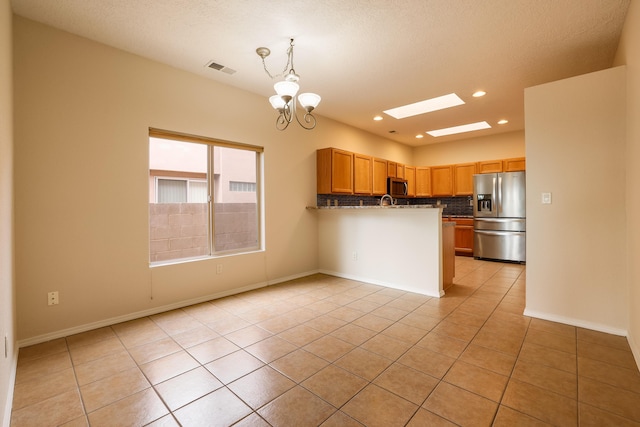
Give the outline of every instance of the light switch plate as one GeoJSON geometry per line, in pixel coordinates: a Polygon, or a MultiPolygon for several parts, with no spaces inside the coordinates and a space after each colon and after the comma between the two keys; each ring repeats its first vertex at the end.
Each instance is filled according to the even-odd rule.
{"type": "Polygon", "coordinates": [[[552,196],[550,192],[546,192],[548,193],[542,193],[542,204],[551,204],[552,202],[552,196]]]}

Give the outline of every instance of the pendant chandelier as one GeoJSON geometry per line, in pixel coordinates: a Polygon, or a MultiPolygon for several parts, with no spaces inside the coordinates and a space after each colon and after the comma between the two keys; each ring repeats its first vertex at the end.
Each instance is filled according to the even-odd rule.
{"type": "Polygon", "coordinates": [[[299,75],[295,73],[293,61],[293,57],[294,39],[290,39],[290,45],[287,51],[287,62],[282,74],[272,76],[266,67],[265,58],[270,55],[270,50],[265,47],[260,47],[256,49],[256,53],[261,57],[265,72],[273,79],[284,76],[284,80],[274,84],[274,88],[277,94],[270,97],[269,100],[272,106],[279,114],[276,120],[276,128],[279,130],[285,130],[294,118],[303,129],[310,130],[316,127],[316,119],[311,112],[319,105],[321,98],[319,95],[312,93],[303,93],[298,95],[296,103],[296,95],[299,90],[299,75]],[[298,117],[297,110],[297,101],[305,111],[302,120],[298,117]]]}

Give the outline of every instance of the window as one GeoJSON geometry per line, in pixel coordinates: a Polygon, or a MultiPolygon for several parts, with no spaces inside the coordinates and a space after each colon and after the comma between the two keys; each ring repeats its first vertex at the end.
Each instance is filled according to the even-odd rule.
{"type": "Polygon", "coordinates": [[[256,183],[254,182],[244,182],[230,181],[229,184],[229,191],[248,192],[255,192],[256,190],[256,183]]]}
{"type": "Polygon", "coordinates": [[[156,203],[206,203],[208,199],[208,187],[206,181],[198,180],[192,180],[169,178],[157,178],[156,183],[156,203]]]}
{"type": "Polygon", "coordinates": [[[260,248],[260,217],[259,213],[261,148],[150,129],[149,142],[149,209],[150,263],[158,263],[214,256],[223,253],[234,253],[252,251],[260,248]]]}

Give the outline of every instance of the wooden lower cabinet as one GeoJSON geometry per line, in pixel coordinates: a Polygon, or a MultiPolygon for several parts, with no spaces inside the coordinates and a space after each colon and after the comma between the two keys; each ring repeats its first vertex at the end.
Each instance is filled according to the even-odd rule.
{"type": "Polygon", "coordinates": [[[453,279],[455,275],[455,251],[454,244],[455,240],[454,227],[449,223],[443,221],[442,228],[442,239],[443,261],[443,289],[445,290],[453,285],[453,279]]]}
{"type": "Polygon", "coordinates": [[[462,218],[448,217],[447,219],[443,218],[443,221],[455,222],[455,254],[463,256],[473,256],[474,233],[473,218],[462,218]]]}

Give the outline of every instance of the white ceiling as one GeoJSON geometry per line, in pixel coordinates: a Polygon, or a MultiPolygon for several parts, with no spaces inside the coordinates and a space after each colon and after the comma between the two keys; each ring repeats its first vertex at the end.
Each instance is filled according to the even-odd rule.
{"type": "Polygon", "coordinates": [[[320,127],[324,116],[409,145],[420,145],[524,129],[524,88],[611,67],[630,0],[224,0],[11,0],[16,14],[227,84],[265,96],[265,109],[271,108],[266,98],[273,94],[272,81],[265,73],[255,49],[264,45],[272,50],[266,64],[273,75],[284,69],[289,38],[295,38],[295,70],[300,76],[301,91],[317,92],[323,99],[316,111],[320,127]],[[454,92],[467,103],[461,106],[400,120],[382,114],[383,110],[454,92]],[[414,138],[417,133],[483,120],[489,122],[493,128],[454,136],[414,138]],[[238,71],[231,75],[205,67],[210,60],[238,71]],[[484,98],[472,98],[471,94],[480,88],[488,93],[484,98]],[[371,119],[380,113],[386,118],[376,123],[371,119]],[[505,125],[495,124],[502,117],[510,121],[505,125]]]}

